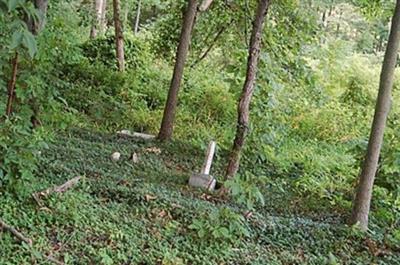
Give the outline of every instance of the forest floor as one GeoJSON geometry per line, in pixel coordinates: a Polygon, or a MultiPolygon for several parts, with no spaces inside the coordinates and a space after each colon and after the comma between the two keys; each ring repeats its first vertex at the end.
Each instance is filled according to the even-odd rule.
{"type": "MultiPolygon", "coordinates": [[[[244,223],[249,235],[235,235],[217,238],[210,235],[201,237],[190,226],[195,221],[202,223],[207,233],[212,225],[231,226],[230,221],[213,219],[211,213],[225,207],[241,214],[245,209],[214,194],[188,187],[187,180],[191,173],[198,171],[202,164],[203,152],[183,142],[162,143],[80,130],[74,130],[60,136],[42,153],[40,163],[40,181],[31,184],[32,190],[39,191],[60,184],[76,176],[82,176],[82,180],[71,189],[63,193],[54,194],[36,201],[31,198],[19,200],[10,195],[2,196],[0,200],[2,218],[33,240],[33,248],[19,243],[6,231],[0,232],[0,264],[48,264],[44,257],[49,255],[66,264],[400,264],[400,250],[386,245],[384,241],[370,234],[361,234],[344,225],[344,217],[339,213],[330,214],[303,210],[301,200],[285,190],[271,187],[265,189],[266,205],[258,210],[244,223]],[[121,159],[115,163],[109,158],[114,151],[121,152],[121,159]],[[134,152],[138,154],[139,160],[136,164],[129,157],[134,152]]],[[[223,170],[220,153],[212,170],[217,177],[223,170]]]]}

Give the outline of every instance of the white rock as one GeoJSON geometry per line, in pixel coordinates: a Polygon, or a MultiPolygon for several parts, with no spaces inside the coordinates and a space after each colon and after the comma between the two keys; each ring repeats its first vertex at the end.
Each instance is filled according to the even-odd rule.
{"type": "Polygon", "coordinates": [[[127,135],[131,135],[131,132],[128,130],[122,130],[116,133],[127,135]]]}
{"type": "Polygon", "coordinates": [[[114,161],[118,161],[120,159],[121,155],[119,152],[115,152],[111,155],[111,159],[114,161]]]}
{"type": "Polygon", "coordinates": [[[137,162],[138,164],[139,160],[137,153],[133,153],[131,157],[132,162],[136,164],[137,162]]]}

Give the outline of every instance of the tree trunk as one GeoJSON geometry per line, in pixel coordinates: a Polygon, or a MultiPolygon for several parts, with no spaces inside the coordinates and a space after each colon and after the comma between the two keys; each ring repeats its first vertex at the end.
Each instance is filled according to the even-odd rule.
{"type": "Polygon", "coordinates": [[[12,70],[11,77],[8,83],[8,97],[6,109],[6,116],[10,116],[12,112],[12,106],[15,96],[15,88],[17,76],[18,64],[18,54],[19,53],[15,52],[15,55],[11,62],[12,68],[12,70]]]}
{"type": "Polygon", "coordinates": [[[29,16],[24,19],[29,31],[34,35],[38,35],[38,34],[44,27],[46,19],[45,19],[47,11],[48,4],[48,0],[32,0],[34,6],[39,12],[39,19],[33,19],[33,18],[29,16]]]}
{"type": "Polygon", "coordinates": [[[260,50],[261,40],[264,21],[269,7],[269,0],[259,0],[251,36],[247,66],[246,78],[238,106],[238,121],[236,135],[230,155],[225,177],[227,179],[232,178],[238,172],[241,151],[243,147],[248,130],[249,122],[249,108],[254,88],[255,81],[260,50]]]}
{"type": "Polygon", "coordinates": [[[107,24],[106,12],[107,10],[107,0],[102,0],[101,10],[100,19],[99,33],[102,34],[104,34],[106,30],[107,24]]]}
{"type": "Polygon", "coordinates": [[[123,72],[125,68],[124,51],[124,42],[123,35],[122,26],[120,18],[120,4],[119,0],[113,0],[114,21],[115,31],[116,52],[117,58],[117,63],[119,71],[123,72]]]}
{"type": "Polygon", "coordinates": [[[158,137],[161,140],[167,140],[171,139],[173,131],[173,125],[174,121],[178,95],[179,90],[183,73],[185,63],[190,44],[191,34],[195,19],[197,11],[197,0],[189,0],[187,8],[185,13],[181,31],[180,40],[177,51],[175,65],[173,75],[171,82],[167,100],[165,107],[162,121],[161,126],[158,137]]]}
{"type": "Polygon", "coordinates": [[[400,39],[400,0],[398,0],[396,6],[392,21],[392,25],[383,63],[381,72],[379,90],[372,127],[369,140],[367,153],[364,162],[359,179],[356,195],[354,200],[352,214],[350,219],[350,223],[353,224],[359,223],[361,229],[366,230],[368,226],[368,214],[369,214],[373,185],[378,165],[378,161],[383,140],[385,126],[391,105],[391,92],[393,84],[394,74],[399,47],[400,39]]]}
{"type": "Polygon", "coordinates": [[[95,15],[93,23],[91,29],[90,34],[90,38],[94,38],[97,37],[101,22],[102,17],[103,3],[105,1],[101,0],[94,0],[94,7],[95,15]]]}
{"type": "Polygon", "coordinates": [[[135,23],[134,32],[135,36],[138,32],[139,30],[140,19],[141,9],[141,0],[139,0],[138,3],[136,18],[135,23]]]}

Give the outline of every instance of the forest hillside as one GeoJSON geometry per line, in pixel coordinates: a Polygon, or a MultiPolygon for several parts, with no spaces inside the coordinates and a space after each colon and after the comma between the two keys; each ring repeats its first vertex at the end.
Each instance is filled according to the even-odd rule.
{"type": "Polygon", "coordinates": [[[283,0],[123,0],[0,0],[0,264],[328,264],[400,264],[400,76],[398,51],[400,43],[400,0],[283,0]]]}

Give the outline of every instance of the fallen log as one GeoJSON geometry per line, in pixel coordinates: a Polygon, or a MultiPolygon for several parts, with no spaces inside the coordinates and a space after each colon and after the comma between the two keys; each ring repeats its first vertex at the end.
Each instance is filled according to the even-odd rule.
{"type": "Polygon", "coordinates": [[[146,140],[152,140],[156,138],[156,136],[154,135],[147,134],[143,133],[133,132],[133,133],[128,130],[122,130],[117,132],[117,135],[122,136],[131,137],[140,138],[146,140]]]}
{"type": "Polygon", "coordinates": [[[45,197],[52,193],[60,193],[64,192],[77,184],[81,178],[81,176],[77,176],[69,180],[63,184],[59,186],[52,187],[40,192],[34,193],[34,195],[39,196],[43,196],[45,197]]]}
{"type": "Polygon", "coordinates": [[[54,186],[56,187],[49,188],[43,191],[37,192],[32,194],[33,199],[37,202],[40,207],[42,204],[40,200],[41,197],[46,197],[52,193],[60,193],[64,192],[72,187],[78,183],[81,178],[81,176],[77,176],[69,180],[63,184],[59,186],[54,186]]]}

